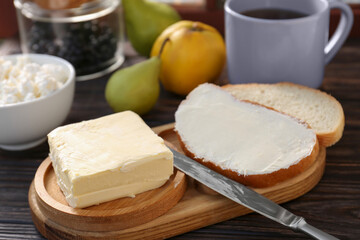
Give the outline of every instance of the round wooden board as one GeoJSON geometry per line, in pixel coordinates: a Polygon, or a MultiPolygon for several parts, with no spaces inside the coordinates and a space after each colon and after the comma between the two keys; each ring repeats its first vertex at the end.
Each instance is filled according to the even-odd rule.
{"type": "Polygon", "coordinates": [[[174,169],[174,173],[167,182],[162,187],[139,194],[135,198],[126,197],[81,209],[77,209],[70,207],[67,203],[63,194],[57,184],[55,174],[50,160],[48,157],[39,167],[36,173],[32,186],[33,190],[29,191],[29,197],[30,207],[36,204],[39,210],[46,218],[55,223],[71,230],[90,231],[96,232],[120,230],[133,227],[150,221],[165,213],[175,205],[182,197],[186,189],[186,179],[184,173],[174,169]],[[36,200],[36,203],[31,202],[36,200]]]}
{"type": "MultiPolygon", "coordinates": [[[[49,218],[48,211],[44,210],[44,205],[34,188],[35,182],[34,180],[29,191],[29,203],[34,223],[36,227],[42,235],[49,239],[56,239],[60,240],[69,239],[73,240],[108,239],[114,240],[121,239],[130,239],[134,240],[151,239],[164,239],[239,216],[252,212],[251,210],[228,199],[214,192],[201,184],[188,177],[186,190],[185,187],[185,181],[180,181],[172,180],[174,184],[178,182],[179,186],[173,185],[186,192],[179,202],[166,213],[143,224],[123,229],[120,225],[120,230],[106,231],[96,231],[92,229],[88,231],[75,230],[74,228],[61,225],[55,222],[53,217],[49,218]]],[[[317,159],[309,169],[293,178],[269,188],[253,189],[278,204],[293,200],[305,194],[318,184],[321,178],[325,167],[326,149],[321,147],[317,159]]],[[[173,130],[174,124],[166,124],[152,129],[167,141],[180,150],[176,135],[173,130]]],[[[106,218],[100,217],[94,221],[106,222],[106,218]]],[[[76,225],[78,222],[72,221],[70,225],[76,225]]],[[[83,210],[87,210],[101,206],[101,205],[89,208],[83,210]]],[[[142,213],[136,216],[142,218],[142,213]]],[[[175,178],[176,179],[179,173],[178,171],[175,178]]]]}

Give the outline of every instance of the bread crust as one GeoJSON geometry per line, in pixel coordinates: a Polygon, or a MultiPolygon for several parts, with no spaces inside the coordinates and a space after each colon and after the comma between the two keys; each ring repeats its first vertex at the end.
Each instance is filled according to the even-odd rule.
{"type": "MultiPolygon", "coordinates": [[[[296,163],[287,168],[283,168],[273,172],[265,174],[240,174],[239,172],[229,169],[224,169],[220,166],[214,163],[207,159],[198,158],[195,154],[191,152],[182,139],[180,135],[175,128],[176,134],[181,147],[185,154],[189,157],[217,172],[233,180],[248,186],[255,188],[263,188],[270,187],[294,177],[299,174],[307,170],[313,163],[316,159],[318,155],[319,151],[319,141],[317,135],[315,138],[315,143],[313,148],[310,154],[296,163]]],[[[292,118],[300,124],[310,128],[309,124],[304,121],[279,110],[275,109],[271,106],[267,106],[256,102],[255,101],[238,99],[233,95],[235,101],[246,102],[266,108],[286,115],[292,118]]],[[[237,85],[227,85],[221,88],[233,87],[237,85]]],[[[187,98],[180,104],[184,104],[188,100],[187,98]]],[[[250,84],[255,86],[258,84],[250,84]]]]}
{"type": "MultiPolygon", "coordinates": [[[[285,86],[294,88],[298,89],[302,91],[308,91],[327,99],[335,104],[337,109],[340,114],[339,118],[336,125],[331,129],[324,131],[320,132],[313,129],[316,133],[320,145],[326,147],[331,146],[340,140],[343,134],[344,127],[345,123],[345,118],[342,106],[334,97],[328,94],[317,89],[310,88],[305,86],[293,83],[287,82],[279,82],[281,83],[269,84],[261,84],[257,83],[239,84],[236,85],[228,84],[221,87],[231,93],[231,90],[235,89],[239,91],[243,89],[250,88],[262,87],[273,86],[285,86]]],[[[280,109],[275,109],[275,110],[286,114],[290,116],[292,115],[280,109]]],[[[267,104],[260,104],[265,106],[267,104]]],[[[292,117],[300,118],[296,116],[292,117]]],[[[235,98],[237,96],[233,95],[235,98]]],[[[328,114],[333,114],[332,112],[328,114]]],[[[273,109],[275,108],[270,107],[273,109]]],[[[304,121],[303,119],[300,120],[304,121]]],[[[312,124],[307,123],[310,125],[312,124]]]]}
{"type": "Polygon", "coordinates": [[[191,152],[181,138],[177,131],[175,131],[177,135],[180,145],[186,156],[187,156],[193,159],[211,169],[227,177],[244,185],[249,186],[255,188],[263,188],[270,187],[294,177],[299,174],[307,170],[313,163],[316,159],[319,152],[319,144],[317,139],[312,151],[310,155],[305,158],[301,160],[296,164],[292,165],[286,169],[281,169],[271,173],[265,174],[243,175],[229,169],[224,169],[217,165],[209,161],[205,161],[204,159],[198,158],[191,152]]]}

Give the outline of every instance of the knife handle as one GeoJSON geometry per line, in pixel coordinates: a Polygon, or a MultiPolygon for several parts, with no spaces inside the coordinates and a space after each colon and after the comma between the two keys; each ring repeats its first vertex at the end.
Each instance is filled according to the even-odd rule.
{"type": "Polygon", "coordinates": [[[297,230],[299,230],[305,233],[315,239],[322,240],[339,240],[339,239],[333,236],[318,229],[307,223],[306,223],[305,219],[302,218],[298,223],[297,230]]]}

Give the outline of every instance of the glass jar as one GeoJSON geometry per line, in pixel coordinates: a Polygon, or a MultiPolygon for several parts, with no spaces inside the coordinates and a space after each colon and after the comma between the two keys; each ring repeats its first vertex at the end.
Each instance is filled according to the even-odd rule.
{"type": "Polygon", "coordinates": [[[65,59],[72,63],[76,71],[77,80],[87,80],[97,78],[117,69],[124,61],[123,47],[124,39],[124,31],[121,5],[119,0],[100,0],[84,1],[77,6],[68,6],[71,8],[56,8],[49,4],[46,6],[40,4],[41,1],[33,0],[13,0],[17,11],[17,15],[20,33],[21,48],[24,53],[41,53],[55,55],[65,59]]]}

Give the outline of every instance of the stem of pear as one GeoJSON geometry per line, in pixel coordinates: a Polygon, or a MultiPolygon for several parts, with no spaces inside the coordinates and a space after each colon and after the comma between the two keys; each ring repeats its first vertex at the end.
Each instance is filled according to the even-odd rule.
{"type": "Polygon", "coordinates": [[[160,46],[160,50],[158,55],[159,59],[162,53],[166,43],[171,40],[170,39],[168,36],[162,43],[161,48],[160,46]]]}
{"type": "Polygon", "coordinates": [[[202,27],[200,27],[198,22],[194,22],[191,28],[189,29],[192,31],[199,31],[200,32],[204,30],[202,27]]]}

